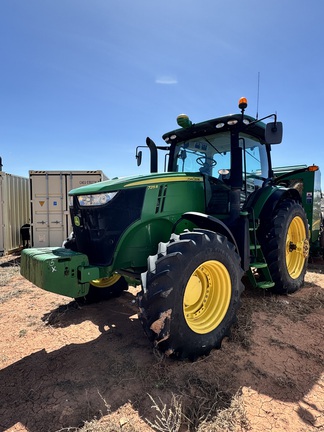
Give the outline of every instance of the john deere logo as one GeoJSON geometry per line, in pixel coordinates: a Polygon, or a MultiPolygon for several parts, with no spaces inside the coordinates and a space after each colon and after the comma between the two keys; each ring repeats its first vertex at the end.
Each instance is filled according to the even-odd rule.
{"type": "Polygon", "coordinates": [[[81,223],[80,220],[81,219],[77,216],[74,216],[74,222],[75,226],[79,227],[81,223]]]}

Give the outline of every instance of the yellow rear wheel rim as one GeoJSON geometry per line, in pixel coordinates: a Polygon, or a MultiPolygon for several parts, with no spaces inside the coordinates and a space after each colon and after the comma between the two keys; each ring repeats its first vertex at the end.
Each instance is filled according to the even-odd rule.
{"type": "Polygon", "coordinates": [[[94,280],[91,281],[91,285],[92,285],[98,288],[105,288],[109,287],[113,285],[119,280],[121,276],[117,274],[115,274],[109,277],[106,277],[94,280]]]}
{"type": "Polygon", "coordinates": [[[205,334],[210,332],[217,328],[224,318],[227,312],[230,303],[232,291],[232,287],[230,275],[226,267],[219,261],[210,260],[203,263],[193,272],[186,286],[183,299],[183,311],[186,322],[192,331],[199,334],[205,334]]]}
{"type": "Polygon", "coordinates": [[[286,263],[288,272],[291,278],[296,279],[299,277],[302,272],[307,258],[309,253],[309,242],[306,236],[306,229],[303,221],[301,217],[297,216],[292,219],[292,220],[289,226],[287,234],[286,243],[286,263]]]}

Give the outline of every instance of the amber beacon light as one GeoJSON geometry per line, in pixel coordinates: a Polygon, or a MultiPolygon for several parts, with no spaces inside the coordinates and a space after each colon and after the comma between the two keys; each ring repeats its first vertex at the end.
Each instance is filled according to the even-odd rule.
{"type": "Polygon", "coordinates": [[[243,110],[245,110],[246,109],[248,105],[247,98],[243,97],[242,96],[239,100],[239,102],[238,107],[243,110]]]}

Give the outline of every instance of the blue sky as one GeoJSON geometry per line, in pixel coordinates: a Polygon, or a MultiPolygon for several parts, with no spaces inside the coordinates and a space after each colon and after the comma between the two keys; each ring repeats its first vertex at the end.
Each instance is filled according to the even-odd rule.
{"type": "Polygon", "coordinates": [[[215,0],[90,0],[0,0],[0,154],[5,172],[28,177],[28,170],[103,170],[108,177],[148,173],[148,152],[144,154],[142,167],[136,167],[135,146],[144,145],[148,135],[158,144],[163,144],[161,137],[163,133],[176,128],[176,115],[186,112],[195,123],[237,111],[237,101],[243,95],[250,101],[246,113],[255,116],[257,109],[258,77],[260,73],[259,117],[275,112],[284,125],[284,142],[272,149],[274,166],[315,163],[321,166],[324,178],[323,127],[324,79],[323,34],[324,1],[320,0],[274,0],[267,2],[254,0],[223,2],[215,0]]]}

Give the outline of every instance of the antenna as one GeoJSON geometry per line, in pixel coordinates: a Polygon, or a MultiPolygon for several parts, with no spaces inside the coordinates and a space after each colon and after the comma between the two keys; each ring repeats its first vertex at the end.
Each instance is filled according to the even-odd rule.
{"type": "Polygon", "coordinates": [[[258,72],[258,77],[257,92],[257,106],[256,119],[258,120],[259,103],[259,97],[260,81],[260,72],[258,72]]]}

